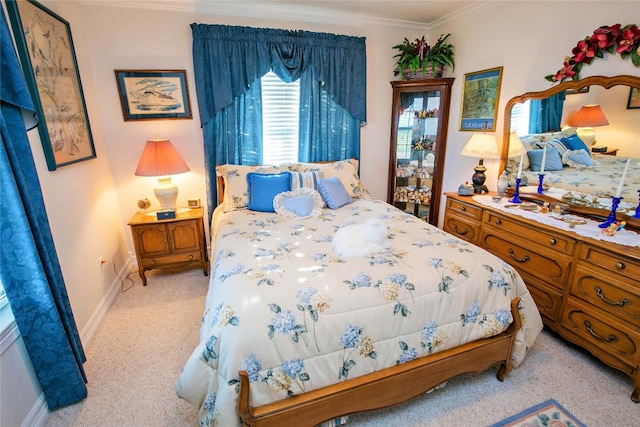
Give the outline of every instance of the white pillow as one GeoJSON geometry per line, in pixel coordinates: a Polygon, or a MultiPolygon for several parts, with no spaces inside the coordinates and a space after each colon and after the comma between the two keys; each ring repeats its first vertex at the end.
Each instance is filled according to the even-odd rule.
{"type": "Polygon", "coordinates": [[[322,210],[323,200],[319,192],[310,188],[303,187],[296,190],[279,193],[273,198],[273,204],[275,212],[284,217],[289,218],[306,218],[319,216],[322,210]],[[307,204],[310,197],[312,200],[312,205],[307,204]]]}

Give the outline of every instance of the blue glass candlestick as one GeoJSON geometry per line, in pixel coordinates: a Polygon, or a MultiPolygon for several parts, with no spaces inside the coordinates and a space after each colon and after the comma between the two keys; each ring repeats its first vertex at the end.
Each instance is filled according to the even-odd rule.
{"type": "Polygon", "coordinates": [[[616,223],[616,211],[619,204],[622,198],[623,197],[618,197],[614,196],[612,199],[612,204],[610,213],[606,221],[600,224],[599,227],[605,229],[609,227],[609,225],[616,223]]]}
{"type": "Polygon", "coordinates": [[[522,202],[519,197],[519,189],[521,182],[521,178],[516,178],[515,183],[515,190],[513,196],[509,200],[509,202],[518,204],[522,202]]]}
{"type": "Polygon", "coordinates": [[[542,174],[538,174],[538,179],[539,181],[537,191],[538,194],[542,194],[544,191],[543,186],[544,176],[546,175],[542,174]]]}
{"type": "Polygon", "coordinates": [[[637,207],[634,215],[632,216],[635,218],[636,218],[640,219],[640,190],[636,190],[638,191],[638,207],[637,207]]]}

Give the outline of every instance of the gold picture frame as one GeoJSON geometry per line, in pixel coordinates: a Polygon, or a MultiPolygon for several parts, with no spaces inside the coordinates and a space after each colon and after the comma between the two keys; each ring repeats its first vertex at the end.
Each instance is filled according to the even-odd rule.
{"type": "Polygon", "coordinates": [[[464,74],[459,131],[477,131],[495,132],[496,125],[503,67],[498,67],[471,73],[464,74]]]}

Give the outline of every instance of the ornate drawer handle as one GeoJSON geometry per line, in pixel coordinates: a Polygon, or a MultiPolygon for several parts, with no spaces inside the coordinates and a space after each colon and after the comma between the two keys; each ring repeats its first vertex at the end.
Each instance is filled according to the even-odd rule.
{"type": "Polygon", "coordinates": [[[456,224],[454,224],[454,228],[457,233],[461,235],[465,235],[470,231],[467,229],[463,230],[459,230],[458,225],[456,224]]]}
{"type": "Polygon", "coordinates": [[[466,212],[466,210],[465,206],[461,206],[460,209],[460,210],[464,212],[465,210],[466,212]]]}
{"type": "Polygon", "coordinates": [[[609,343],[613,342],[617,340],[616,336],[612,334],[605,338],[601,337],[593,331],[591,327],[591,323],[587,320],[586,321],[585,319],[584,324],[588,332],[594,337],[599,340],[604,342],[609,343]]]}
{"type": "Polygon", "coordinates": [[[616,262],[615,266],[617,270],[622,270],[627,266],[624,263],[619,261],[620,262],[616,262]]]}
{"type": "Polygon", "coordinates": [[[602,292],[602,288],[600,286],[596,286],[594,289],[598,297],[606,303],[610,305],[619,306],[623,307],[624,306],[631,303],[629,299],[625,297],[621,301],[617,302],[610,300],[603,296],[602,292]]]}
{"type": "Polygon", "coordinates": [[[151,262],[151,264],[155,264],[156,263],[155,259],[152,259],[151,262]]]}
{"type": "Polygon", "coordinates": [[[500,225],[501,224],[501,220],[500,219],[496,219],[495,222],[496,225],[500,225]]]}
{"type": "Polygon", "coordinates": [[[514,252],[513,249],[509,248],[509,253],[512,259],[513,259],[518,262],[523,263],[528,262],[530,259],[531,258],[527,255],[526,255],[522,258],[518,258],[516,257],[514,252]]]}
{"type": "Polygon", "coordinates": [[[552,245],[556,245],[557,242],[555,238],[551,238],[549,241],[550,244],[552,245]]]}

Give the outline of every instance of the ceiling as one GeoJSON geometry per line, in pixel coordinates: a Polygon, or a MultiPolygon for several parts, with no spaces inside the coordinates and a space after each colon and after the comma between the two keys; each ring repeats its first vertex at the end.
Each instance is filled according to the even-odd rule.
{"type": "Polygon", "coordinates": [[[452,18],[490,4],[494,5],[507,0],[334,0],[159,0],[77,0],[81,3],[88,5],[97,5],[113,7],[123,7],[170,10],[208,14],[254,17],[340,24],[374,24],[404,28],[412,28],[429,29],[452,18]]]}

